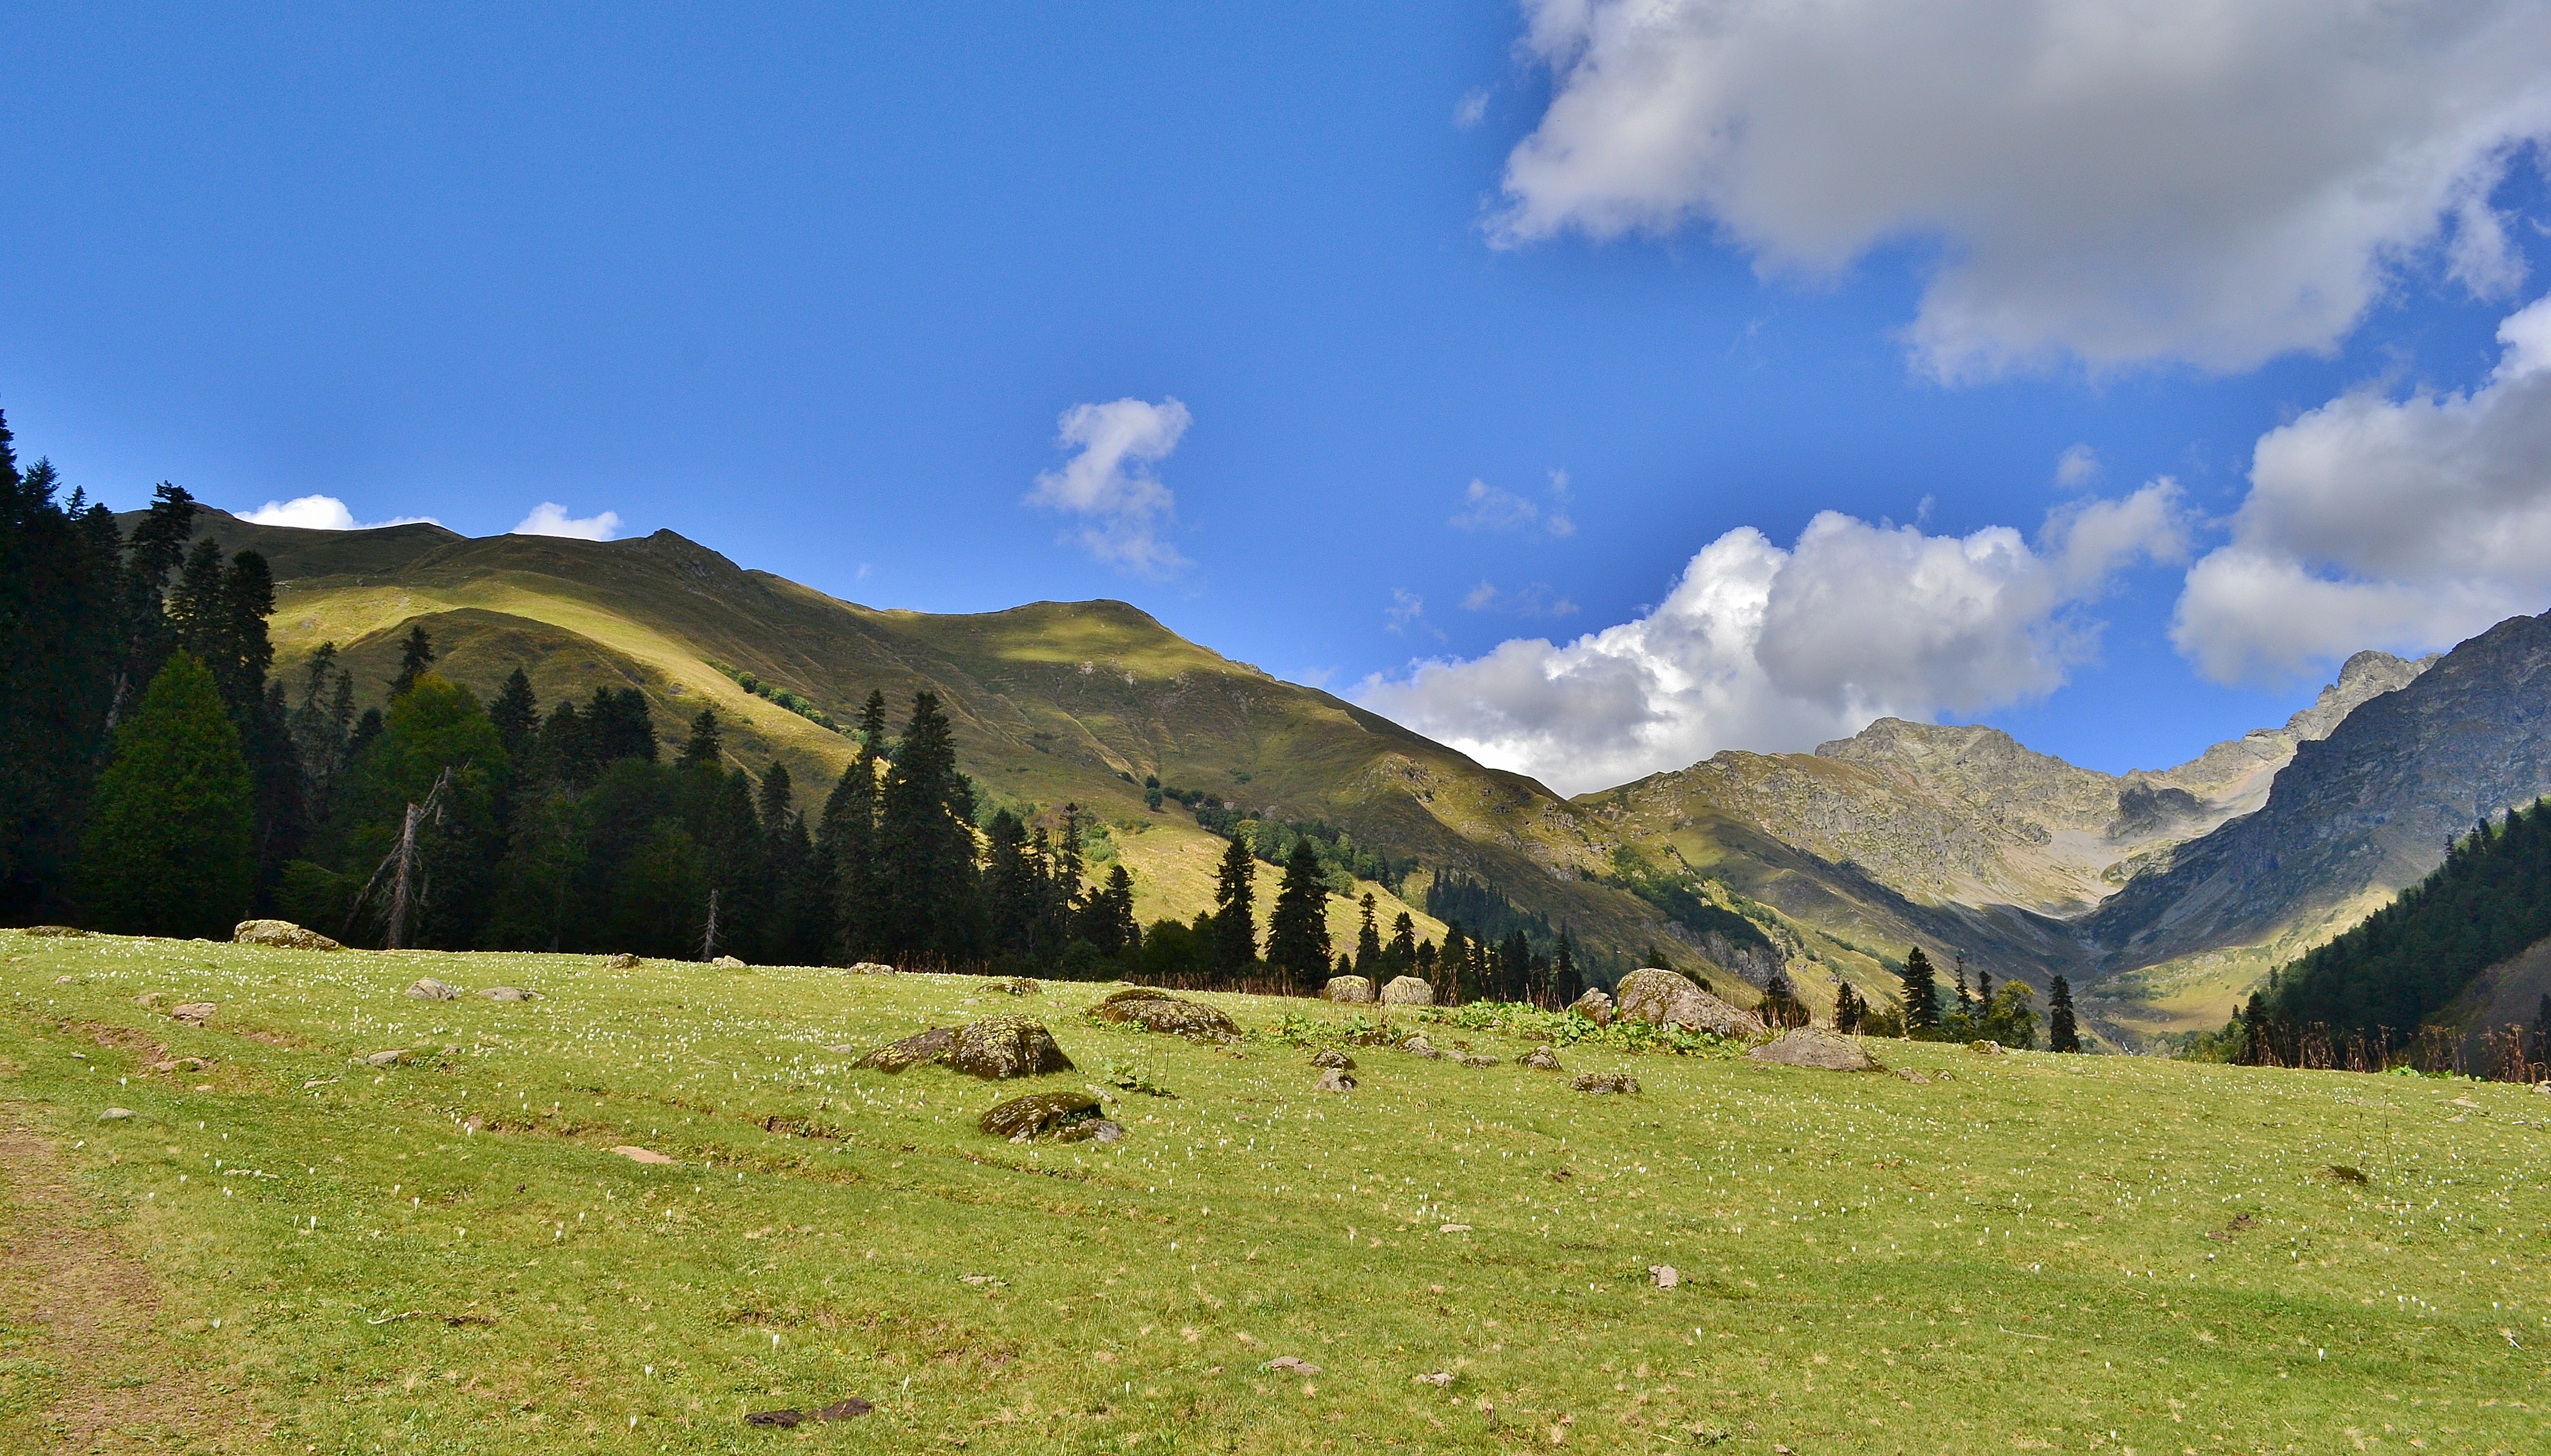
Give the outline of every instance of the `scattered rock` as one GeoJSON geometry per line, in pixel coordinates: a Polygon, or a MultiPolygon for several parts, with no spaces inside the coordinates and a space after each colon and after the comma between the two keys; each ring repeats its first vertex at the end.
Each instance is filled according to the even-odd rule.
{"type": "Polygon", "coordinates": [[[642,1147],[631,1145],[622,1145],[608,1149],[611,1153],[627,1158],[634,1162],[651,1165],[673,1165],[676,1160],[658,1152],[642,1147]]]}
{"type": "Polygon", "coordinates": [[[860,1068],[878,1070],[891,1074],[922,1063],[939,1061],[953,1045],[957,1034],[955,1028],[933,1028],[890,1044],[869,1053],[854,1065],[860,1068]]]}
{"type": "Polygon", "coordinates": [[[217,1002],[189,1002],[172,1006],[169,1013],[172,1018],[190,1024],[200,1025],[213,1018],[218,1012],[217,1002]]]}
{"type": "Polygon", "coordinates": [[[408,1052],[404,1049],[388,1049],[365,1056],[362,1060],[365,1065],[377,1068],[384,1068],[399,1065],[408,1059],[408,1052]]]}
{"type": "Polygon", "coordinates": [[[2347,1165],[2330,1165],[2326,1171],[2333,1180],[2358,1186],[2367,1186],[2370,1182],[2369,1176],[2363,1170],[2347,1165]]]}
{"type": "Polygon", "coordinates": [[[1275,1358],[1261,1368],[1272,1373],[1283,1373],[1309,1378],[1321,1374],[1321,1366],[1287,1355],[1275,1358]]]}
{"type": "Polygon", "coordinates": [[[1154,988],[1137,987],[1118,991],[1089,1008],[1088,1015],[1104,1021],[1143,1025],[1147,1030],[1209,1040],[1237,1039],[1240,1030],[1227,1014],[1208,1004],[1184,999],[1154,988]]]}
{"type": "Polygon", "coordinates": [[[1361,1004],[1374,1002],[1376,998],[1375,987],[1371,979],[1361,976],[1349,975],[1331,978],[1325,985],[1322,993],[1325,1000],[1337,1003],[1361,1004]]]}
{"type": "Polygon", "coordinates": [[[2004,1055],[2006,1051],[1994,1040],[1977,1040],[1967,1043],[1967,1051],[1980,1056],[1993,1057],[2004,1055]]]}
{"type": "Polygon", "coordinates": [[[1583,1016],[1599,1025],[1607,1025],[1614,1017],[1614,1004],[1610,995],[1598,988],[1589,988],[1567,1009],[1583,1016]]]}
{"type": "Polygon", "coordinates": [[[92,934],[84,929],[60,925],[37,925],[23,928],[19,933],[30,938],[84,938],[92,934]]]}
{"type": "Polygon", "coordinates": [[[1943,1070],[1936,1074],[1933,1080],[1939,1082],[1951,1082],[1955,1080],[1955,1074],[1947,1070],[1943,1070]]]}
{"type": "Polygon", "coordinates": [[[1049,1131],[1059,1131],[1071,1123],[1098,1118],[1099,1106],[1097,1097],[1081,1092],[1054,1092],[1027,1094],[998,1103],[979,1116],[978,1125],[982,1132],[1024,1144],[1049,1131]]]}
{"type": "Polygon", "coordinates": [[[1354,1091],[1359,1084],[1357,1079],[1341,1068],[1329,1067],[1323,1070],[1312,1086],[1314,1091],[1345,1093],[1354,1091]]]}
{"type": "Polygon", "coordinates": [[[1462,1066],[1475,1069],[1491,1067],[1499,1065],[1499,1058],[1471,1053],[1466,1051],[1456,1051],[1452,1057],[1462,1066]]]}
{"type": "Polygon", "coordinates": [[[1680,1276],[1677,1269],[1669,1265],[1650,1266],[1649,1271],[1655,1286],[1660,1289],[1673,1289],[1680,1285],[1680,1276]]]}
{"type": "Polygon", "coordinates": [[[1598,1074],[1588,1073],[1578,1076],[1572,1083],[1573,1090],[1582,1092],[1605,1094],[1635,1094],[1641,1090],[1635,1077],[1625,1074],[1598,1074]]]}
{"type": "Polygon", "coordinates": [[[870,962],[861,962],[846,968],[846,973],[856,975],[890,975],[897,974],[894,967],[882,963],[870,962]]]}
{"type": "Polygon", "coordinates": [[[953,1070],[988,1080],[1038,1076],[1073,1070],[1073,1066],[1044,1024],[1026,1016],[996,1016],[978,1020],[957,1030],[953,1042],[940,1060],[953,1070]]]}
{"type": "Polygon", "coordinates": [[[793,1428],[805,1419],[804,1413],[792,1407],[774,1410],[750,1413],[744,1418],[747,1424],[753,1426],[786,1429],[793,1428]]]}
{"type": "Polygon", "coordinates": [[[179,1057],[153,1063],[153,1071],[165,1074],[189,1074],[203,1071],[207,1063],[202,1059],[192,1057],[179,1057]]]}
{"type": "Polygon", "coordinates": [[[1749,1061],[1802,1068],[1845,1072],[1878,1071],[1878,1065],[1854,1039],[1813,1026],[1793,1028],[1775,1041],[1747,1052],[1749,1061]]]}
{"type": "Polygon", "coordinates": [[[459,993],[459,989],[431,977],[419,979],[403,992],[408,997],[429,1000],[447,1000],[456,999],[459,993]]]}
{"type": "Polygon", "coordinates": [[[1106,1146],[1123,1140],[1128,1131],[1114,1120],[1101,1117],[1076,1121],[1066,1125],[1057,1135],[1060,1142],[1093,1141],[1106,1146]]]}
{"type": "Polygon", "coordinates": [[[994,988],[1014,996],[1024,996],[1042,994],[1042,986],[1032,978],[1020,976],[994,981],[994,988]]]}
{"type": "Polygon", "coordinates": [[[1894,1075],[1910,1083],[1921,1085],[1929,1085],[1932,1079],[1918,1071],[1907,1069],[1896,1069],[1894,1075]]]}
{"type": "Polygon", "coordinates": [[[1766,1028],[1758,1016],[1722,1001],[1677,972],[1655,968],[1642,968],[1624,976],[1615,989],[1617,1015],[1734,1038],[1758,1035],[1766,1028]]]}
{"type": "Polygon", "coordinates": [[[1451,1372],[1438,1371],[1413,1377],[1414,1382],[1432,1385],[1440,1389],[1448,1387],[1454,1382],[1455,1377],[1451,1372]]]}
{"type": "Polygon", "coordinates": [[[1536,1070],[1559,1071],[1565,1070],[1553,1049],[1545,1045],[1537,1048],[1520,1060],[1520,1065],[1536,1070]]]}
{"type": "Polygon", "coordinates": [[[156,1002],[161,998],[162,992],[147,991],[134,996],[135,1003],[144,1007],[155,1007],[156,1002]]]}
{"type": "Polygon", "coordinates": [[[252,919],[238,923],[232,940],[238,944],[251,944],[298,950],[334,952],[344,948],[338,941],[287,921],[270,919],[252,919]]]}
{"type": "Polygon", "coordinates": [[[1342,1051],[1334,1049],[1324,1049],[1309,1059],[1314,1066],[1347,1070],[1353,1070],[1357,1064],[1351,1056],[1342,1051]]]}
{"type": "Polygon", "coordinates": [[[1422,1032],[1411,1034],[1397,1043],[1397,1050],[1410,1055],[1428,1059],[1440,1059],[1447,1055],[1444,1050],[1434,1047],[1422,1032]]]}
{"type": "Polygon", "coordinates": [[[720,955],[708,963],[711,967],[717,969],[734,970],[749,969],[748,964],[740,959],[729,955],[720,955]]]}
{"type": "Polygon", "coordinates": [[[491,1000],[505,1002],[519,1002],[539,998],[539,993],[519,988],[509,987],[494,987],[483,989],[479,994],[491,1000]]]}
{"type": "Polygon", "coordinates": [[[606,958],[603,964],[606,969],[623,970],[637,968],[643,964],[641,959],[630,953],[616,953],[606,958]]]}
{"type": "Polygon", "coordinates": [[[835,1421],[855,1418],[869,1413],[873,1408],[871,1404],[859,1397],[849,1397],[820,1408],[816,1413],[817,1418],[827,1421],[835,1421]]]}
{"type": "Polygon", "coordinates": [[[2255,1221],[2254,1215],[2246,1210],[2238,1213],[2220,1230],[2208,1230],[2205,1235],[2208,1239],[2229,1243],[2238,1235],[2249,1230],[2255,1221]]]}
{"type": "Polygon", "coordinates": [[[1400,976],[1383,985],[1379,993],[1379,1003],[1387,1005],[1403,1005],[1426,1006],[1434,1004],[1431,986],[1423,980],[1410,976],[1400,976]]]}
{"type": "Polygon", "coordinates": [[[101,1121],[110,1121],[127,1119],[136,1115],[132,1109],[114,1106],[110,1106],[101,1110],[96,1120],[101,1121]]]}

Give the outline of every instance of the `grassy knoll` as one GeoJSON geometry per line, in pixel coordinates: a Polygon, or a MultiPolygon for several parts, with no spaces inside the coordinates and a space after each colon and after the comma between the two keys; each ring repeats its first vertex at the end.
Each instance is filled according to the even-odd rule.
{"type": "Polygon", "coordinates": [[[1632,1072],[1641,1094],[1592,1097],[1513,1061],[1526,1042],[1439,1023],[1428,1033],[1504,1059],[1484,1069],[1357,1047],[1362,1090],[1315,1096],[1304,1049],[1270,1034],[1288,1011],[1339,1028],[1346,1009],[1216,996],[1252,1035],[1229,1050],[1088,1024],[1086,986],[1016,1001],[977,980],[655,965],[617,972],[588,957],[304,954],[188,942],[0,937],[0,1446],[183,1444],[268,1451],[933,1449],[1070,1451],[1589,1448],[1795,1451],[2544,1449],[2550,1201],[2538,1171],[2551,1100],[2520,1088],[1874,1044],[1889,1065],[1955,1078],[1917,1084],[1572,1044],[1568,1071],[1632,1072]],[[1009,1092],[927,1066],[886,1078],[828,1050],[1019,1008],[1045,1017],[1091,1086],[1108,1062],[1139,1063],[1175,1096],[1124,1092],[1122,1144],[1017,1147],[976,1133],[973,1116],[1009,1092]],[[745,1412],[856,1396],[876,1404],[865,1418],[785,1432],[746,1427],[745,1412]],[[420,1002],[398,992],[424,973],[466,988],[530,986],[544,1000],[420,1002]],[[202,1028],[164,1014],[192,999],[220,1006],[202,1028]],[[606,1151],[625,1143],[679,1160],[648,1167],[606,1151]],[[1319,1365],[1313,1377],[1267,1370],[1281,1355],[1319,1365]],[[404,1047],[406,1066],[351,1060],[404,1047]]]}

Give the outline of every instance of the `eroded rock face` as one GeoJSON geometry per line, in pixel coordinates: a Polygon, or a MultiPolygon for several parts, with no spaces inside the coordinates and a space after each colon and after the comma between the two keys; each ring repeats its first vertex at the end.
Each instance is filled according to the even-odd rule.
{"type": "Polygon", "coordinates": [[[434,978],[421,978],[407,988],[404,993],[408,997],[427,1000],[449,1000],[457,998],[459,993],[458,989],[434,978]]]}
{"type": "Polygon", "coordinates": [[[1382,987],[1379,995],[1379,1002],[1386,1005],[1402,1005],[1425,1006],[1433,1004],[1432,989],[1428,983],[1411,976],[1401,976],[1394,979],[1382,987]]]}
{"type": "Polygon", "coordinates": [[[1003,1101],[983,1113],[977,1123],[983,1132],[1018,1142],[1027,1142],[1049,1132],[1061,1131],[1069,1124],[1098,1119],[1099,1107],[1096,1097],[1080,1092],[1053,1092],[1028,1094],[1003,1101]]]}
{"type": "Polygon", "coordinates": [[[1705,991],[1688,979],[1671,970],[1643,968],[1623,977],[1616,989],[1617,1014],[1622,1018],[1637,1018],[1662,1026],[1675,1026],[1729,1037],[1751,1037],[1765,1030],[1763,1021],[1752,1012],[1734,1007],[1705,991]]]}
{"type": "Polygon", "coordinates": [[[1640,1090],[1637,1080],[1626,1074],[1588,1074],[1579,1075],[1572,1083],[1573,1090],[1582,1092],[1602,1094],[1636,1094],[1640,1090]]]}
{"type": "Polygon", "coordinates": [[[1072,1065],[1044,1024],[1030,1017],[1011,1015],[984,1018],[957,1029],[954,1040],[940,1060],[953,1070],[991,1081],[1038,1076],[1072,1070],[1072,1065]]]}
{"type": "Polygon", "coordinates": [[[1611,996],[1598,988],[1589,988],[1570,1006],[1569,1010],[1583,1016],[1599,1025],[1606,1025],[1612,1020],[1614,1013],[1614,1004],[1611,996]]]}
{"type": "Polygon", "coordinates": [[[937,1061],[944,1056],[954,1043],[957,1033],[955,1028],[933,1028],[890,1044],[867,1054],[854,1065],[859,1068],[897,1073],[913,1065],[937,1061]]]}
{"type": "Polygon", "coordinates": [[[336,940],[286,921],[269,919],[253,919],[241,922],[234,928],[234,943],[312,951],[336,951],[343,948],[336,940]]]}
{"type": "Polygon", "coordinates": [[[1088,1015],[1109,1022],[1140,1025],[1152,1031],[1209,1040],[1237,1039],[1240,1030],[1227,1014],[1215,1007],[1148,988],[1131,988],[1114,993],[1089,1009],[1088,1015]]]}
{"type": "Polygon", "coordinates": [[[1373,1003],[1377,997],[1372,980],[1361,976],[1350,975],[1331,978],[1323,988],[1323,998],[1331,1002],[1354,1004],[1373,1003]]]}
{"type": "Polygon", "coordinates": [[[1800,1027],[1790,1030],[1778,1040],[1750,1051],[1747,1056],[1750,1061],[1802,1068],[1847,1072],[1878,1071],[1878,1065],[1854,1039],[1818,1027],[1800,1027]]]}

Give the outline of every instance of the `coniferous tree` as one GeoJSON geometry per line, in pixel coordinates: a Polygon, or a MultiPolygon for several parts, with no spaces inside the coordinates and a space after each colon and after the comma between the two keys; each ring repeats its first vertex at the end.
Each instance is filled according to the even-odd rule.
{"type": "Polygon", "coordinates": [[[1104,886],[1091,896],[1080,917],[1080,935],[1109,960],[1140,954],[1141,932],[1135,916],[1133,884],[1123,864],[1111,865],[1104,886]]]}
{"type": "Polygon", "coordinates": [[[420,622],[412,624],[410,632],[401,644],[401,666],[387,687],[388,696],[394,699],[409,691],[437,658],[431,639],[420,622]]]}
{"type": "Polygon", "coordinates": [[[676,761],[679,766],[707,765],[714,767],[722,761],[723,751],[720,727],[713,709],[703,708],[693,721],[687,738],[676,761]]]}
{"type": "Polygon", "coordinates": [[[1562,926],[1553,957],[1551,999],[1557,1009],[1573,1004],[1583,994],[1584,988],[1582,973],[1577,963],[1573,939],[1567,927],[1562,926]]]}
{"type": "Polygon", "coordinates": [[[1393,917],[1390,939],[1384,947],[1382,971],[1384,975],[1393,977],[1407,974],[1416,964],[1417,943],[1413,918],[1404,908],[1393,917]]]}
{"type": "Polygon", "coordinates": [[[1245,975],[1257,961],[1256,925],[1253,912],[1255,860],[1248,845],[1240,838],[1230,840],[1217,871],[1212,951],[1214,973],[1228,983],[1245,975]]]}
{"type": "Polygon", "coordinates": [[[857,722],[860,749],[826,802],[817,835],[817,856],[830,865],[835,889],[838,954],[843,961],[859,961],[874,954],[881,934],[882,877],[877,858],[880,774],[884,761],[886,704],[881,690],[871,690],[857,722]]]}
{"type": "Polygon", "coordinates": [[[249,909],[255,866],[254,782],[240,741],[211,674],[188,654],[171,655],[117,734],[113,756],[99,780],[81,859],[81,895],[90,920],[126,933],[224,938],[249,909]]]}
{"type": "Polygon", "coordinates": [[[1033,956],[1039,922],[1039,868],[1031,857],[1027,832],[1021,820],[1007,808],[997,809],[987,827],[983,869],[984,894],[995,953],[1024,957],[1033,956]]]}
{"type": "Polygon", "coordinates": [[[1836,1031],[1846,1035],[1858,1033],[1861,1023],[1863,1008],[1856,990],[1848,981],[1838,982],[1835,999],[1834,1024],[1836,1031]]]}
{"type": "Polygon", "coordinates": [[[526,672],[518,666],[506,678],[488,709],[488,715],[511,761],[519,768],[529,764],[541,721],[534,689],[526,672]]]}
{"type": "Polygon", "coordinates": [[[1936,973],[1930,960],[1921,948],[1917,946],[1909,950],[1902,969],[1898,974],[1902,988],[1904,1024],[1908,1032],[1935,1027],[1939,1021],[1936,973]]]}
{"type": "Polygon", "coordinates": [[[2052,978],[2049,988],[2048,1015],[2049,1050],[2058,1053],[2079,1053],[2081,1048],[2071,988],[2067,978],[2059,975],[2052,978]]]}
{"type": "Polygon", "coordinates": [[[1380,970],[1381,943],[1376,916],[1377,910],[1375,896],[1369,891],[1362,896],[1360,903],[1360,918],[1355,955],[1356,973],[1373,979],[1380,970]]]}
{"type": "Polygon", "coordinates": [[[1313,843],[1307,837],[1297,838],[1287,859],[1269,924],[1267,959],[1271,967],[1289,985],[1307,986],[1327,974],[1331,949],[1325,905],[1329,893],[1313,843]]]}
{"type": "Polygon", "coordinates": [[[880,797],[877,860],[882,883],[875,938],[880,948],[897,957],[961,964],[980,956],[986,932],[971,825],[974,805],[971,783],[957,770],[952,727],[935,693],[924,689],[915,695],[911,717],[895,748],[880,797]]]}

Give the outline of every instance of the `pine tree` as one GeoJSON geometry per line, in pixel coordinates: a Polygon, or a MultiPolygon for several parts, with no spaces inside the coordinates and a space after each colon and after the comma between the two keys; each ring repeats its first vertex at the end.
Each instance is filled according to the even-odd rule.
{"type": "Polygon", "coordinates": [[[2049,990],[2048,1013],[2049,1051],[2059,1053],[2079,1053],[2081,1048],[2071,988],[2067,978],[2059,975],[2052,978],[2049,990]]]}
{"type": "Polygon", "coordinates": [[[1270,922],[1266,960],[1289,988],[1297,984],[1306,988],[1327,974],[1331,949],[1325,906],[1329,892],[1311,840],[1297,837],[1286,862],[1270,922]]]}
{"type": "Polygon", "coordinates": [[[1360,904],[1360,918],[1355,955],[1357,974],[1373,979],[1379,970],[1381,946],[1377,919],[1376,897],[1369,891],[1363,894],[1360,904]]]}
{"type": "Polygon", "coordinates": [[[1864,1009],[1855,989],[1848,981],[1838,983],[1833,1017],[1836,1031],[1846,1035],[1858,1033],[1864,1009]]]}
{"type": "Polygon", "coordinates": [[[1135,917],[1132,879],[1122,863],[1111,866],[1102,888],[1090,895],[1077,920],[1077,934],[1110,961],[1140,951],[1141,933],[1135,917]]]}
{"type": "Polygon", "coordinates": [[[1250,970],[1257,960],[1256,926],[1253,912],[1255,858],[1246,842],[1236,837],[1229,842],[1218,868],[1213,918],[1213,970],[1226,981],[1236,981],[1250,970]]]}
{"type": "Polygon", "coordinates": [[[1567,927],[1563,925],[1557,942],[1553,959],[1551,995],[1555,1009],[1562,1009],[1575,1003],[1583,993],[1584,988],[1581,971],[1576,962],[1573,940],[1567,927]]]}
{"type": "Polygon", "coordinates": [[[881,933],[882,883],[877,860],[877,816],[881,768],[884,764],[886,703],[881,691],[872,689],[864,705],[857,726],[861,748],[826,801],[816,837],[818,857],[830,863],[836,895],[837,955],[845,962],[861,961],[875,953],[881,933]]]}
{"type": "Polygon", "coordinates": [[[249,909],[255,865],[254,785],[240,740],[209,671],[182,650],[168,659],[117,734],[113,757],[98,781],[81,861],[81,891],[88,918],[106,928],[129,933],[224,939],[249,909]]]}
{"type": "Polygon", "coordinates": [[[904,733],[896,745],[880,796],[876,861],[881,888],[874,938],[880,948],[897,957],[960,965],[980,957],[987,932],[971,826],[974,809],[972,785],[957,769],[953,729],[934,691],[917,691],[904,733]]]}
{"type": "Polygon", "coordinates": [[[704,707],[693,720],[688,737],[677,759],[677,764],[682,767],[701,766],[717,767],[723,758],[722,738],[718,721],[713,709],[704,707]]]}
{"type": "Polygon", "coordinates": [[[488,710],[490,721],[496,728],[510,760],[519,768],[529,763],[541,720],[533,686],[525,671],[517,666],[504,681],[488,710]]]}
{"type": "Polygon", "coordinates": [[[1899,977],[1902,987],[1904,1024],[1908,1031],[1936,1027],[1939,1021],[1936,973],[1930,960],[1921,948],[1917,946],[1909,950],[1899,977]]]}
{"type": "MultiPolygon", "coordinates": [[[[430,637],[420,622],[414,624],[401,646],[401,666],[388,686],[388,696],[394,699],[410,690],[437,659],[430,637]]],[[[596,689],[598,694],[605,689],[596,689]]]]}
{"type": "Polygon", "coordinates": [[[1384,952],[1384,969],[1394,976],[1407,974],[1417,963],[1417,943],[1412,915],[1404,909],[1394,915],[1390,939],[1384,952]]]}

